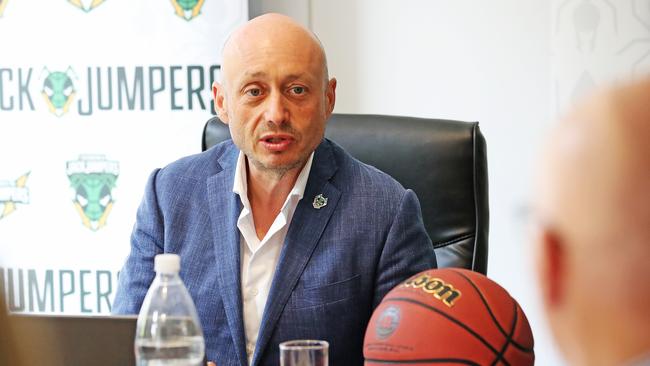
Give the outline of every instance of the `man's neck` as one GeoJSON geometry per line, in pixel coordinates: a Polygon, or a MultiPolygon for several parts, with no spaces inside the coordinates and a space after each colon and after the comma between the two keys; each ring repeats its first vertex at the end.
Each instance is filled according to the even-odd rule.
{"type": "Polygon", "coordinates": [[[261,169],[249,163],[247,158],[246,168],[247,170],[247,194],[250,204],[256,231],[258,238],[262,240],[270,228],[282,208],[287,197],[293,188],[300,173],[305,164],[304,163],[296,168],[281,172],[261,169]]]}

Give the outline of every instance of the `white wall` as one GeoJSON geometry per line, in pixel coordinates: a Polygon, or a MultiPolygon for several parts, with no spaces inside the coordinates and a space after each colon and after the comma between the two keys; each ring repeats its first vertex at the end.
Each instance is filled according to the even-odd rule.
{"type": "Polygon", "coordinates": [[[488,145],[491,220],[490,229],[489,276],[507,289],[520,303],[529,318],[535,337],[538,365],[563,365],[551,339],[538,301],[532,266],[532,254],[525,233],[526,210],[536,154],[544,134],[562,111],[595,85],[640,74],[650,70],[650,0],[457,0],[453,1],[433,0],[264,0],[259,12],[276,11],[291,15],[312,28],[323,42],[327,53],[331,75],[339,80],[336,112],[391,114],[479,121],[488,145]]]}

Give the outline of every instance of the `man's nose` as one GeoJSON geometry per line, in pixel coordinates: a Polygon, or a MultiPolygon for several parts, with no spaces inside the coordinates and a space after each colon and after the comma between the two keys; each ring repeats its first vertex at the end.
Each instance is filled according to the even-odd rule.
{"type": "Polygon", "coordinates": [[[280,92],[272,92],[267,101],[265,108],[265,118],[267,122],[272,123],[279,126],[286,122],[288,117],[288,111],[286,106],[286,102],[283,96],[280,92]]]}

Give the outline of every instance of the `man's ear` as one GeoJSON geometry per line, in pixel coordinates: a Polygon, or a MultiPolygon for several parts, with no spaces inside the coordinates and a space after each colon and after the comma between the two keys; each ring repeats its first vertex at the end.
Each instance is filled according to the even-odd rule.
{"type": "Polygon", "coordinates": [[[334,109],[336,100],[336,90],[337,82],[336,78],[333,78],[329,80],[326,91],[326,97],[327,107],[326,116],[328,119],[331,115],[334,109]]]}
{"type": "Polygon", "coordinates": [[[223,85],[215,81],[212,85],[212,93],[214,101],[215,111],[220,120],[227,125],[229,123],[229,119],[228,112],[227,103],[225,95],[225,89],[223,85]]]}
{"type": "Polygon", "coordinates": [[[538,234],[538,243],[539,247],[538,251],[538,281],[540,285],[542,300],[547,308],[553,308],[564,302],[566,293],[567,273],[566,242],[560,234],[549,228],[540,228],[538,234]]]}

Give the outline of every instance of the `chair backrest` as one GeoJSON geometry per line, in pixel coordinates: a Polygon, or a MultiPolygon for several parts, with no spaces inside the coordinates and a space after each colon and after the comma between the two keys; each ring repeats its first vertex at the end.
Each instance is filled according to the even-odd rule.
{"type": "MultiPolygon", "coordinates": [[[[445,120],[373,115],[333,114],[328,123],[325,136],[340,145],[354,157],[389,174],[404,186],[415,191],[421,204],[424,223],[435,249],[439,267],[458,267],[470,269],[484,274],[487,273],[489,214],[486,144],[477,122],[473,123],[445,120]]],[[[216,116],[207,122],[203,132],[203,151],[230,137],[229,130],[216,116]]]]}

